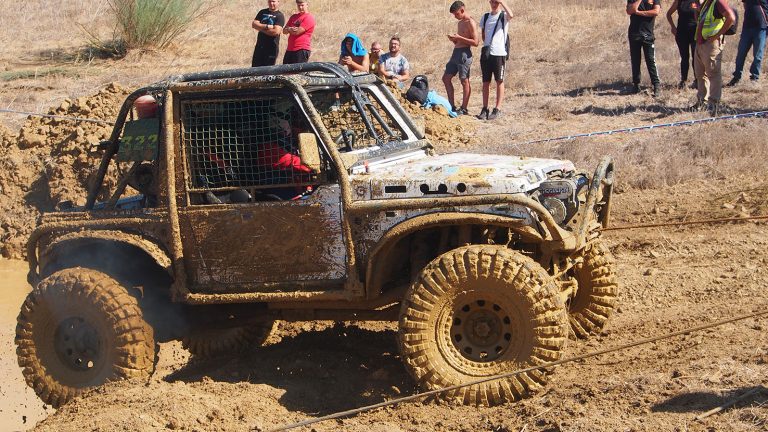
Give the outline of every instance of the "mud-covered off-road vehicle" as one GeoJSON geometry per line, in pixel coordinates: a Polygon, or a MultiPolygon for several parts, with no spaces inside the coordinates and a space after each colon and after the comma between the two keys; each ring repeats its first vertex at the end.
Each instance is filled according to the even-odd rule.
{"type": "MultiPolygon", "coordinates": [[[[600,229],[608,223],[613,173],[611,160],[603,160],[592,175],[577,171],[569,161],[462,153],[437,155],[420,130],[383,83],[371,74],[351,75],[335,64],[312,63],[182,75],[139,90],[126,99],[109,140],[102,144],[103,157],[84,207],[61,204],[61,211],[44,215],[28,242],[29,280],[33,287],[19,314],[16,339],[18,358],[27,382],[46,403],[59,406],[86,389],[114,379],[147,377],[154,369],[157,342],[178,339],[195,355],[208,356],[263,344],[276,320],[399,320],[399,347],[408,372],[424,388],[437,389],[562,358],[570,332],[582,337],[601,329],[615,306],[617,286],[613,259],[600,239],[600,229]],[[106,174],[118,170],[117,181],[106,174]]],[[[452,391],[446,396],[471,404],[493,404],[515,400],[546,384],[546,371],[539,370],[452,391]]]]}

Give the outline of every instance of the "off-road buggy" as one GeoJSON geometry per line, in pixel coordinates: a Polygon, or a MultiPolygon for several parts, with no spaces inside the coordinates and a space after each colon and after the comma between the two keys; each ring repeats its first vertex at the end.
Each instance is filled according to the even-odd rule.
{"type": "MultiPolygon", "coordinates": [[[[608,224],[613,176],[612,162],[604,158],[591,177],[567,161],[464,153],[437,155],[421,131],[383,83],[371,74],[351,75],[335,64],[312,63],[181,75],[136,91],[125,100],[109,140],[102,144],[103,157],[83,207],[61,204],[61,211],[45,214],[28,242],[29,280],[33,287],[19,314],[16,338],[18,358],[27,382],[46,403],[59,406],[90,387],[112,380],[148,376],[154,369],[157,342],[178,339],[195,355],[209,356],[263,344],[276,320],[399,320],[399,347],[408,372],[424,388],[435,389],[562,358],[570,332],[582,337],[601,329],[616,305],[617,285],[613,259],[600,238],[600,228],[608,224]],[[156,116],[137,115],[136,99],[150,94],[160,107],[156,116]]],[[[546,371],[539,370],[449,392],[446,396],[470,404],[495,404],[518,399],[546,384],[546,371]]]]}

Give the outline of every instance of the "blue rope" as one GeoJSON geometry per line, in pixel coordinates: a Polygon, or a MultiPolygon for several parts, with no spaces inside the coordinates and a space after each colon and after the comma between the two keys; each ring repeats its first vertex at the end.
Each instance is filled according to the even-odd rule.
{"type": "Polygon", "coordinates": [[[603,131],[584,133],[541,139],[526,141],[516,145],[524,145],[560,141],[572,140],[578,138],[583,138],[604,135],[609,135],[621,133],[629,133],[637,131],[679,126],[687,126],[702,123],[706,123],[724,120],[728,120],[758,117],[764,117],[768,116],[768,111],[758,111],[754,112],[699,119],[687,120],[662,124],[654,124],[603,131]]]}

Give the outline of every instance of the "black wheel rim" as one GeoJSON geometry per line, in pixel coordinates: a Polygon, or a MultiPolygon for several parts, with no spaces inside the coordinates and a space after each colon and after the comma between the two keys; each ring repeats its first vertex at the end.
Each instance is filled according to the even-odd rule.
{"type": "Polygon", "coordinates": [[[96,367],[101,357],[101,352],[102,344],[97,329],[82,317],[71,317],[64,320],[57,326],[54,337],[54,344],[56,352],[61,362],[69,368],[76,371],[91,371],[96,367]]]}

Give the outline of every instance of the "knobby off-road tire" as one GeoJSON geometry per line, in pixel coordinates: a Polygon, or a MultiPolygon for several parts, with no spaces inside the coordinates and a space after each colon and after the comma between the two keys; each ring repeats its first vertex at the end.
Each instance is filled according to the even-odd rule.
{"type": "Polygon", "coordinates": [[[199,358],[209,358],[221,355],[239,353],[250,347],[260,346],[264,344],[272,332],[274,325],[274,321],[271,321],[243,327],[238,327],[227,329],[213,329],[200,332],[187,336],[182,339],[182,346],[188,350],[190,354],[199,358]]]}
{"type": "Polygon", "coordinates": [[[155,358],[155,346],[153,330],[144,320],[137,301],[121,284],[106,274],[91,269],[71,268],[59,271],[42,280],[27,297],[18,316],[15,340],[19,365],[23,368],[23,374],[27,383],[45,403],[58,408],[87,389],[113,380],[148,377],[153,370],[155,358]]]}
{"type": "Polygon", "coordinates": [[[597,239],[586,246],[582,253],[583,264],[574,268],[574,275],[578,285],[577,294],[571,302],[569,309],[569,319],[573,330],[577,337],[585,338],[602,330],[616,306],[618,295],[618,285],[615,267],[615,260],[608,248],[601,240],[597,239]]]}
{"type": "MultiPolygon", "coordinates": [[[[420,385],[430,391],[561,359],[564,352],[568,334],[567,313],[554,282],[542,267],[529,258],[504,247],[479,245],[459,248],[439,256],[424,268],[407,293],[401,307],[399,326],[399,345],[407,370],[420,385]]],[[[507,378],[447,392],[443,397],[471,405],[494,405],[519,399],[541,388],[547,382],[547,371],[535,370],[507,378]]]]}

